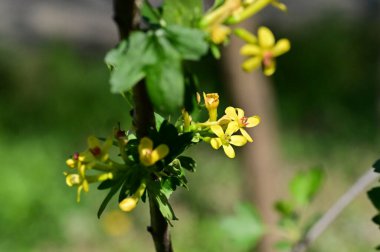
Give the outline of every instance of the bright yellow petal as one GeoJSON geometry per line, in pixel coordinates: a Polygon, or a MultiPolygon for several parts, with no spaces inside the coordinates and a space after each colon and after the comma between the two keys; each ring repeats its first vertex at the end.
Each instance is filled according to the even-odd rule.
{"type": "Polygon", "coordinates": [[[290,43],[288,39],[280,39],[276,44],[274,48],[273,49],[273,55],[276,57],[281,55],[289,51],[290,49],[290,43]]]}
{"type": "Polygon", "coordinates": [[[247,138],[241,135],[235,135],[231,136],[230,144],[231,143],[233,145],[238,146],[242,146],[246,144],[247,142],[247,138]]]}
{"type": "Polygon", "coordinates": [[[94,147],[99,147],[100,145],[99,139],[94,136],[89,136],[87,140],[88,144],[88,147],[91,149],[96,148],[94,147]]]}
{"type": "Polygon", "coordinates": [[[258,66],[259,68],[262,58],[258,56],[249,59],[245,61],[244,62],[242,65],[243,70],[247,72],[251,72],[257,68],[258,66]]]}
{"type": "Polygon", "coordinates": [[[276,67],[276,63],[274,59],[273,59],[271,63],[272,64],[266,65],[264,65],[264,74],[267,76],[271,76],[275,71],[276,67]]]}
{"type": "Polygon", "coordinates": [[[131,197],[126,198],[119,203],[119,206],[122,211],[129,212],[133,210],[136,206],[138,202],[138,200],[140,199],[133,196],[131,197]]]}
{"type": "Polygon", "coordinates": [[[273,0],[271,4],[275,7],[281,10],[282,11],[286,12],[287,10],[287,6],[284,4],[276,0],[273,0]]]}
{"type": "Polygon", "coordinates": [[[156,161],[154,163],[158,161],[159,160],[160,160],[167,156],[169,152],[169,149],[167,145],[163,144],[160,145],[154,149],[153,153],[152,151],[153,160],[154,160],[156,161]],[[157,158],[155,157],[159,158],[156,160],[155,159],[157,158]]]}
{"type": "Polygon", "coordinates": [[[247,124],[246,127],[249,128],[257,126],[260,122],[260,117],[258,116],[251,116],[253,117],[249,117],[247,120],[247,124]]]}
{"type": "Polygon", "coordinates": [[[244,110],[243,110],[240,108],[236,108],[238,117],[239,119],[243,117],[244,117],[244,110]]]}
{"type": "Polygon", "coordinates": [[[66,165],[71,168],[75,168],[77,163],[77,161],[72,159],[68,159],[67,161],[66,159],[66,165]]]}
{"type": "Polygon", "coordinates": [[[211,131],[219,137],[219,138],[224,136],[224,132],[221,126],[219,125],[213,125],[211,126],[210,127],[211,131]]]}
{"type": "Polygon", "coordinates": [[[245,138],[246,138],[248,142],[253,142],[253,140],[250,136],[245,129],[241,128],[240,127],[240,131],[245,138]]]}
{"type": "Polygon", "coordinates": [[[141,153],[143,149],[147,149],[152,150],[153,148],[153,144],[152,140],[147,137],[143,137],[140,141],[138,148],[139,153],[141,153]]]}
{"type": "Polygon", "coordinates": [[[227,135],[231,135],[230,136],[234,133],[239,129],[238,123],[235,121],[233,121],[229,123],[226,130],[225,134],[227,135]]]}
{"type": "Polygon", "coordinates": [[[226,108],[225,113],[230,119],[234,120],[238,120],[238,116],[236,112],[236,109],[230,106],[226,108]]]}
{"type": "Polygon", "coordinates": [[[245,44],[240,50],[240,54],[244,56],[254,56],[261,55],[262,50],[261,49],[259,46],[250,44],[245,44]]]}
{"type": "Polygon", "coordinates": [[[258,31],[258,38],[260,47],[267,49],[273,47],[275,43],[275,39],[273,34],[270,29],[266,28],[268,27],[261,26],[258,31]]]}
{"type": "Polygon", "coordinates": [[[223,145],[223,148],[226,155],[230,158],[234,158],[235,156],[235,152],[232,146],[230,145],[223,145]]]}
{"type": "Polygon", "coordinates": [[[221,139],[217,138],[212,138],[210,142],[211,146],[215,149],[219,149],[222,144],[221,139]]]}

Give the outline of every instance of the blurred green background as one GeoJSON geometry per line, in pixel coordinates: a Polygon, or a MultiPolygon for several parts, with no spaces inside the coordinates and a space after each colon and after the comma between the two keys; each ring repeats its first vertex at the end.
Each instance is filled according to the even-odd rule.
{"type": "MultiPolygon", "coordinates": [[[[119,120],[124,128],[130,126],[129,107],[121,96],[110,94],[108,83],[108,71],[102,61],[107,47],[85,45],[65,39],[44,38],[30,44],[27,39],[14,42],[8,38],[0,40],[0,163],[2,173],[0,177],[2,206],[0,210],[0,251],[152,251],[153,245],[146,230],[149,220],[147,205],[142,204],[132,213],[127,215],[118,213],[116,201],[112,202],[101,220],[96,219],[96,211],[105,194],[91,187],[89,194],[83,194],[81,204],[75,202],[75,189],[66,187],[64,179],[65,161],[73,152],[84,149],[87,135],[105,136],[109,134],[119,120]]],[[[281,152],[285,162],[277,171],[286,178],[298,170],[322,163],[326,171],[327,179],[323,190],[312,207],[306,211],[322,211],[328,208],[379,156],[379,74],[380,51],[379,22],[367,15],[360,18],[351,19],[336,12],[331,12],[311,21],[307,25],[287,27],[265,22],[269,27],[273,27],[277,37],[288,37],[292,42],[292,51],[278,60],[278,69],[273,78],[279,123],[281,152]]],[[[198,173],[190,175],[190,192],[181,189],[173,198],[174,208],[180,220],[172,230],[173,241],[177,251],[247,251],[246,247],[232,242],[220,226],[220,220],[232,214],[235,205],[242,200],[242,185],[241,160],[228,160],[222,153],[213,151],[205,144],[189,152],[198,160],[198,173]],[[210,152],[215,158],[210,159],[210,152]]],[[[315,244],[312,251],[370,251],[378,242],[378,231],[369,219],[376,213],[363,193],[315,244]]],[[[208,70],[204,75],[212,84],[223,78],[208,70]]],[[[286,191],[286,180],[282,185],[286,191]]]]}

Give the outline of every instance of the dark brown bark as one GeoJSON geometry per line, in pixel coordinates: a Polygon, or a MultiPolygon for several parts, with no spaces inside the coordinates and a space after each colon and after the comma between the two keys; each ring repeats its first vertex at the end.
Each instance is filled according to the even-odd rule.
{"type": "MultiPolygon", "coordinates": [[[[152,104],[149,99],[144,81],[140,81],[133,89],[133,97],[135,105],[134,110],[134,125],[136,129],[137,135],[140,138],[146,136],[149,129],[155,127],[154,110],[152,104]]],[[[138,13],[136,5],[137,1],[133,0],[113,0],[114,8],[114,19],[118,27],[120,39],[124,39],[128,37],[129,33],[133,30],[139,28],[138,13]]],[[[149,198],[151,221],[151,225],[148,229],[152,236],[155,246],[157,252],[173,252],[169,230],[169,226],[166,220],[162,215],[157,205],[153,199],[149,198]]]]}

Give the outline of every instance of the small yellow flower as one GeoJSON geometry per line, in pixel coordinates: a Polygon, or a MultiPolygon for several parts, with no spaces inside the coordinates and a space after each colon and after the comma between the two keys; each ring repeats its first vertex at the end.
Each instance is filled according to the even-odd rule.
{"type": "Polygon", "coordinates": [[[98,138],[97,138],[94,136],[89,136],[87,142],[88,140],[88,144],[89,150],[93,157],[96,159],[104,162],[104,161],[108,160],[109,156],[108,150],[112,147],[113,141],[111,137],[108,137],[104,143],[101,143],[98,138]]]}
{"type": "Polygon", "coordinates": [[[249,142],[253,142],[252,138],[250,136],[244,128],[249,128],[257,126],[260,122],[260,118],[258,116],[254,116],[248,117],[244,116],[244,112],[243,110],[239,108],[227,107],[225,111],[226,114],[229,119],[236,122],[239,129],[242,134],[249,142]]]}
{"type": "Polygon", "coordinates": [[[152,140],[147,137],[143,137],[140,141],[140,143],[138,147],[139,157],[141,164],[148,167],[153,165],[158,161],[162,159],[168,155],[169,151],[168,145],[162,144],[153,149],[153,144],[152,140]]]}
{"type": "Polygon", "coordinates": [[[210,36],[211,41],[216,44],[221,44],[226,41],[227,37],[231,34],[231,30],[229,27],[222,25],[216,25],[211,29],[210,36]]]}
{"type": "Polygon", "coordinates": [[[219,103],[219,95],[216,93],[209,93],[207,94],[203,93],[206,109],[208,110],[209,114],[209,121],[216,121],[217,119],[217,110],[219,103]]]}
{"type": "Polygon", "coordinates": [[[134,196],[130,196],[132,197],[128,197],[121,201],[119,204],[120,209],[125,212],[129,212],[133,210],[136,207],[139,200],[140,199],[134,196]]]}
{"type": "Polygon", "coordinates": [[[275,72],[276,64],[275,58],[289,51],[290,47],[290,43],[288,39],[280,39],[276,44],[273,33],[266,27],[260,27],[258,31],[258,44],[247,44],[242,47],[240,53],[245,56],[251,57],[245,61],[242,65],[242,67],[245,71],[250,72],[257,68],[262,63],[264,70],[264,74],[268,76],[272,75],[275,72]]]}
{"type": "Polygon", "coordinates": [[[227,37],[231,32],[230,28],[223,25],[225,21],[237,12],[239,12],[242,8],[242,0],[225,0],[224,3],[214,10],[204,16],[202,20],[200,21],[200,25],[205,31],[209,33],[211,41],[216,44],[220,44],[226,41],[227,37]]]}
{"type": "Polygon", "coordinates": [[[212,138],[210,142],[211,146],[215,149],[219,149],[222,146],[225,153],[229,158],[234,158],[235,156],[235,152],[232,146],[230,145],[240,146],[244,146],[242,145],[246,144],[247,140],[244,136],[240,135],[233,135],[239,128],[236,122],[230,122],[227,127],[226,131],[224,132],[222,127],[219,125],[214,125],[210,127],[211,131],[217,136],[216,138],[212,138]]]}
{"type": "Polygon", "coordinates": [[[113,178],[113,175],[110,171],[109,173],[105,173],[97,175],[87,176],[85,176],[81,174],[75,174],[63,173],[66,177],[66,183],[69,187],[76,186],[78,187],[77,192],[77,202],[80,202],[80,197],[81,191],[88,192],[89,190],[89,185],[90,183],[101,182],[113,178]]]}
{"type": "Polygon", "coordinates": [[[139,200],[144,193],[146,188],[146,186],[145,182],[143,182],[132,196],[126,198],[119,203],[119,206],[122,211],[129,212],[131,211],[136,207],[139,200]]]}

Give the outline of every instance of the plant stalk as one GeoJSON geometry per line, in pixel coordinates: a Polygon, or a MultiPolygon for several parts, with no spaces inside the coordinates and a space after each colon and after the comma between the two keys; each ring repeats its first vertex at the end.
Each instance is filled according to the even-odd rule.
{"type": "MultiPolygon", "coordinates": [[[[134,111],[134,116],[133,120],[136,131],[139,138],[146,136],[151,128],[155,129],[154,109],[147,93],[145,82],[143,79],[133,89],[133,99],[135,104],[134,111]]],[[[117,25],[119,32],[120,40],[126,39],[133,30],[138,29],[139,25],[138,8],[138,0],[113,0],[114,12],[114,19],[117,25]]],[[[155,201],[149,196],[150,211],[151,219],[151,224],[148,229],[152,236],[155,246],[157,252],[173,252],[169,230],[169,226],[166,220],[162,215],[155,201]]]]}

